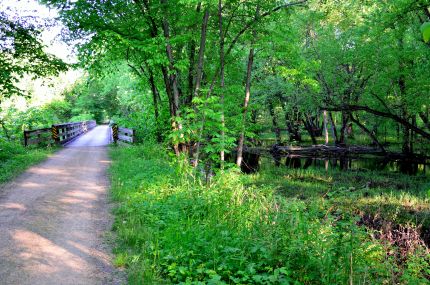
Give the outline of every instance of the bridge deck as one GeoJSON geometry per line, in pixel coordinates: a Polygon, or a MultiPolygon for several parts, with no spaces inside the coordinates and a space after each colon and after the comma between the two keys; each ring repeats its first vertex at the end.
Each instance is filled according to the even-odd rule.
{"type": "Polygon", "coordinates": [[[110,142],[110,127],[106,125],[100,125],[91,130],[87,133],[80,136],[71,142],[66,145],[68,147],[86,147],[103,146],[107,146],[110,142]]]}
{"type": "Polygon", "coordinates": [[[79,285],[114,284],[123,284],[123,278],[116,275],[109,249],[104,242],[104,235],[110,229],[111,221],[107,199],[108,180],[106,176],[106,170],[110,162],[107,153],[107,147],[102,147],[109,143],[109,126],[99,126],[72,142],[66,147],[57,152],[44,162],[29,169],[14,181],[0,187],[0,284],[18,284],[22,285],[45,284],[79,285]]]}

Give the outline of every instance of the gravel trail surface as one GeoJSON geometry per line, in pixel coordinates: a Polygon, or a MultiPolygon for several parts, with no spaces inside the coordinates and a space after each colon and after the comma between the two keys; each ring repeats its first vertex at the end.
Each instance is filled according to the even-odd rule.
{"type": "Polygon", "coordinates": [[[66,285],[125,284],[124,278],[112,265],[112,258],[107,241],[112,220],[107,199],[108,182],[106,171],[110,163],[106,147],[109,142],[109,127],[99,126],[72,142],[63,149],[57,152],[44,162],[29,169],[11,183],[0,186],[0,284],[34,285],[45,284],[66,285]]]}

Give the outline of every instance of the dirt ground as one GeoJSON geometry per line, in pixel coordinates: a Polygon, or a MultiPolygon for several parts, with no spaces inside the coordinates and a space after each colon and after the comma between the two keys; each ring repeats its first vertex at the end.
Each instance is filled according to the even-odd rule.
{"type": "Polygon", "coordinates": [[[29,169],[14,181],[0,187],[0,284],[36,285],[41,284],[81,285],[104,284],[126,284],[123,274],[113,267],[111,252],[108,242],[112,220],[110,213],[110,206],[107,199],[108,183],[106,172],[110,162],[107,153],[107,145],[109,141],[109,130],[107,126],[98,126],[63,149],[57,152],[44,162],[29,169]]]}

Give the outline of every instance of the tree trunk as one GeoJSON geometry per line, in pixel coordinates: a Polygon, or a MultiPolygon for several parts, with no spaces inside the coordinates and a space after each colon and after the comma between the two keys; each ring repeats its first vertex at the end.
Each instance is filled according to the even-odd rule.
{"type": "MultiPolygon", "coordinates": [[[[194,93],[194,97],[198,97],[200,89],[203,71],[204,63],[204,56],[206,43],[206,39],[207,29],[209,17],[209,9],[206,7],[202,23],[201,32],[200,46],[199,51],[199,56],[197,65],[196,80],[195,88],[194,93]]],[[[197,167],[199,162],[200,150],[201,144],[201,140],[203,136],[204,126],[205,120],[204,115],[202,121],[202,126],[200,127],[199,134],[199,140],[198,138],[196,149],[194,161],[194,166],[197,167]]]]}
{"type": "Polygon", "coordinates": [[[428,130],[430,130],[430,124],[428,116],[423,112],[421,112],[420,111],[419,116],[428,130]]]}
{"type": "Polygon", "coordinates": [[[225,168],[224,167],[225,155],[225,125],[224,102],[224,98],[225,76],[225,53],[224,49],[225,43],[223,26],[222,5],[222,0],[219,0],[218,6],[219,26],[220,48],[220,92],[221,114],[221,149],[220,153],[221,169],[225,168]]]}
{"type": "Polygon", "coordinates": [[[323,112],[323,125],[325,141],[325,145],[327,145],[329,144],[329,140],[328,123],[328,119],[327,112],[325,109],[323,112]]]}
{"type": "Polygon", "coordinates": [[[160,95],[155,83],[154,76],[152,69],[148,67],[149,75],[149,81],[151,88],[151,89],[153,96],[154,112],[156,127],[156,136],[157,142],[161,143],[162,141],[160,126],[159,117],[159,103],[160,95]]]}
{"type": "Polygon", "coordinates": [[[411,147],[410,129],[406,127],[403,127],[403,140],[402,151],[404,154],[408,154],[412,153],[411,147]]]}
{"type": "Polygon", "coordinates": [[[287,129],[288,132],[290,137],[290,141],[296,141],[301,142],[302,140],[300,132],[299,127],[296,123],[295,125],[295,112],[293,109],[293,113],[291,116],[290,113],[286,109],[284,105],[283,107],[285,114],[285,118],[287,129]]]}
{"type": "Polygon", "coordinates": [[[6,136],[7,139],[10,140],[10,137],[9,132],[5,125],[5,122],[2,120],[0,120],[0,123],[5,136],[6,136]]]}
{"type": "Polygon", "coordinates": [[[379,141],[374,133],[368,129],[356,118],[351,114],[350,117],[351,121],[353,122],[367,134],[372,140],[374,144],[378,146],[381,150],[381,151],[386,152],[385,148],[384,147],[379,141]]]}
{"type": "MultiPolygon", "coordinates": [[[[430,133],[427,132],[422,129],[415,126],[402,116],[398,116],[398,115],[392,113],[379,111],[368,107],[367,106],[353,105],[346,105],[348,106],[336,107],[334,108],[326,107],[327,110],[338,111],[340,111],[345,110],[350,112],[355,111],[364,111],[375,115],[378,116],[391,119],[398,123],[398,125],[408,128],[414,131],[415,133],[420,135],[428,140],[430,140],[430,133]]],[[[398,132],[400,132],[400,129],[398,129],[398,132]]]]}
{"type": "Polygon", "coordinates": [[[200,90],[202,78],[204,63],[204,58],[206,43],[206,39],[207,29],[209,17],[209,10],[207,7],[205,10],[201,30],[201,35],[199,53],[196,75],[196,80],[194,92],[194,97],[197,97],[200,90]]]}
{"type": "Polygon", "coordinates": [[[304,124],[305,128],[308,132],[311,138],[313,144],[316,145],[317,143],[315,132],[314,130],[315,126],[314,124],[313,126],[312,120],[308,118],[309,117],[305,115],[303,120],[302,120],[304,124]]]}
{"type": "Polygon", "coordinates": [[[333,118],[332,112],[329,112],[328,115],[330,116],[328,116],[330,120],[331,126],[332,135],[335,143],[336,145],[338,142],[338,138],[336,126],[333,118]]]}
{"type": "Polygon", "coordinates": [[[342,124],[340,132],[339,144],[342,145],[346,145],[346,137],[347,127],[349,119],[349,114],[345,112],[342,112],[342,124]]]}
{"type": "MultiPolygon", "coordinates": [[[[237,151],[237,158],[236,163],[238,167],[241,167],[243,159],[243,152],[245,136],[245,132],[246,118],[250,98],[251,90],[252,70],[254,58],[254,45],[256,38],[256,32],[254,29],[253,34],[253,39],[251,45],[248,58],[247,69],[246,82],[245,91],[245,95],[242,114],[242,128],[239,139],[237,151]]],[[[259,11],[259,7],[257,7],[257,13],[256,17],[258,17],[259,11]]]]}
{"type": "Polygon", "coordinates": [[[269,100],[268,105],[270,114],[272,119],[273,129],[275,133],[276,139],[276,144],[279,145],[281,144],[281,133],[277,120],[273,105],[273,101],[269,100]]]}
{"type": "MultiPolygon", "coordinates": [[[[188,93],[187,97],[184,102],[186,105],[190,105],[192,101],[194,93],[194,80],[195,64],[196,44],[194,38],[190,40],[189,46],[190,44],[189,51],[189,64],[187,80],[188,82],[188,93]]],[[[198,14],[201,10],[201,3],[200,1],[197,5],[196,11],[198,14]]]]}
{"type": "MultiPolygon", "coordinates": [[[[163,31],[166,42],[166,54],[169,61],[169,84],[171,88],[172,92],[172,114],[173,112],[172,125],[173,131],[182,132],[183,127],[181,121],[177,119],[180,117],[180,97],[178,85],[177,80],[177,72],[174,66],[174,60],[172,47],[170,41],[170,30],[168,21],[166,16],[164,16],[162,22],[163,31]]],[[[184,143],[180,143],[182,153],[187,151],[186,145],[184,143]]],[[[176,154],[179,155],[179,146],[174,146],[176,154]]],[[[167,0],[160,0],[161,5],[167,5],[167,0]]],[[[183,138],[183,134],[180,134],[180,138],[183,138]]],[[[167,11],[164,12],[167,14],[167,11]]]]}

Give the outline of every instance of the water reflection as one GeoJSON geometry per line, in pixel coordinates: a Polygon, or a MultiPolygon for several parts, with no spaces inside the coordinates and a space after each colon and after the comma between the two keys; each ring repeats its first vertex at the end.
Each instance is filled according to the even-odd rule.
{"type": "Polygon", "coordinates": [[[247,152],[243,156],[242,172],[247,173],[254,173],[259,171],[261,164],[267,164],[278,167],[285,167],[297,169],[319,168],[327,170],[336,169],[345,171],[352,170],[361,170],[398,172],[411,175],[430,175],[430,162],[424,163],[406,159],[392,159],[384,157],[372,156],[352,157],[348,156],[326,157],[301,157],[296,155],[294,156],[283,156],[276,153],[271,154],[267,153],[262,153],[258,154],[247,152]]]}
{"type": "Polygon", "coordinates": [[[429,165],[416,163],[416,162],[405,160],[394,160],[378,157],[365,157],[357,158],[345,157],[325,158],[303,157],[273,157],[274,165],[279,166],[284,165],[289,168],[300,169],[306,169],[311,167],[316,168],[322,168],[326,170],[332,169],[347,170],[383,170],[393,172],[399,172],[411,175],[423,174],[430,175],[429,165]]]}

